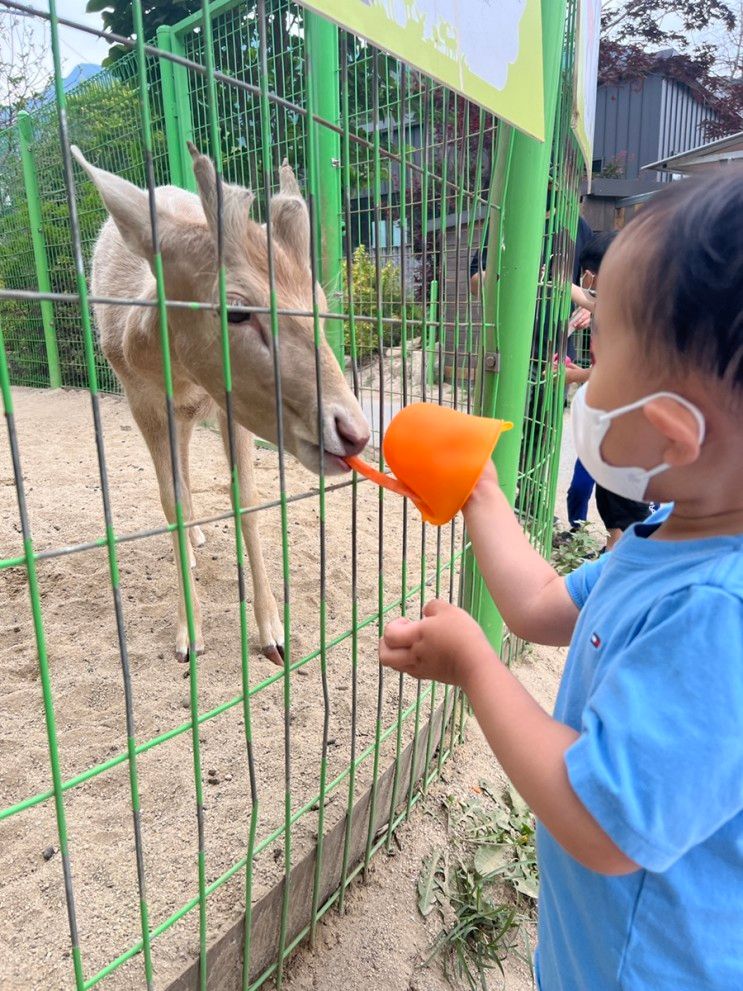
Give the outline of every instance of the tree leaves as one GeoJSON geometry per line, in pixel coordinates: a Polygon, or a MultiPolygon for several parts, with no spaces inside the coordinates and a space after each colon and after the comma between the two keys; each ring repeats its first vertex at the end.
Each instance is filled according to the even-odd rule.
{"type": "Polygon", "coordinates": [[[722,0],[605,0],[602,11],[602,33],[599,64],[599,83],[617,83],[624,80],[641,79],[656,72],[702,91],[705,98],[717,113],[719,119],[705,122],[703,135],[710,139],[739,131],[743,125],[743,80],[731,77],[716,65],[718,54],[714,45],[693,43],[695,32],[718,26],[728,35],[736,26],[736,12],[739,16],[743,7],[739,2],[736,10],[722,0]],[[670,47],[675,51],[672,55],[667,54],[670,47]]]}

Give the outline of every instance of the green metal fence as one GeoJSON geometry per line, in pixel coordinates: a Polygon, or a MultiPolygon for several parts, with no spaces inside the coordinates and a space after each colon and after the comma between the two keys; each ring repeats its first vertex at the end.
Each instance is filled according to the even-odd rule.
{"type": "MultiPolygon", "coordinates": [[[[287,0],[213,3],[144,44],[139,0],[133,3],[138,40],[131,53],[69,94],[62,91],[57,12],[51,0],[56,99],[0,136],[7,165],[0,183],[0,374],[17,500],[0,543],[0,575],[12,589],[13,689],[24,704],[12,717],[20,772],[0,794],[1,865],[10,896],[22,901],[29,882],[27,845],[53,806],[62,872],[53,877],[54,907],[22,918],[8,977],[73,988],[215,988],[230,964],[246,990],[282,978],[286,957],[332,905],[343,909],[348,886],[411,811],[463,734],[467,702],[457,690],[386,675],[376,661],[376,638],[392,615],[417,613],[433,594],[466,604],[498,644],[503,628],[471,562],[461,522],[432,530],[402,502],[361,482],[299,476],[282,449],[259,451],[266,487],[257,506],[241,506],[233,423],[229,423],[229,471],[215,470],[209,517],[190,519],[178,486],[179,453],[170,434],[177,515],[171,525],[139,525],[136,505],[119,500],[117,489],[140,469],[111,430],[130,430],[124,401],[101,397],[119,387],[93,336],[88,285],[90,253],[105,213],[91,184],[71,164],[69,144],[78,144],[90,162],[142,185],[195,186],[187,139],[212,156],[220,176],[255,190],[254,216],[262,221],[284,157],[293,165],[310,206],[312,266],[326,290],[329,310],[311,309],[317,346],[322,324],[372,428],[373,454],[384,468],[379,442],[390,416],[417,399],[518,421],[496,451],[500,478],[537,546],[549,547],[562,416],[562,379],[551,359],[564,353],[568,277],[577,213],[579,164],[570,124],[575,3],[544,3],[549,142],[542,147],[434,81],[287,0]],[[70,523],[55,524],[55,507],[37,501],[56,476],[23,386],[86,388],[92,414],[91,457],[80,457],[80,486],[91,493],[70,523]],[[272,533],[273,584],[282,588],[286,650],[279,671],[251,654],[252,618],[246,607],[243,521],[256,511],[272,533]],[[177,536],[189,631],[188,684],[165,652],[171,630],[159,628],[145,587],[168,532],[177,536]],[[214,624],[218,649],[197,658],[188,566],[189,530],[198,523],[209,532],[229,614],[214,624]],[[118,701],[94,731],[74,720],[73,699],[101,682],[118,701]],[[487,271],[476,293],[469,291],[469,262],[489,238],[487,271]],[[54,605],[54,581],[81,593],[73,602],[54,605]],[[212,768],[228,753],[235,757],[228,785],[212,768]],[[92,604],[110,618],[89,628],[92,604]],[[157,776],[165,766],[179,786],[175,792],[157,776]],[[120,861],[120,878],[111,885],[108,858],[120,861]],[[77,644],[60,659],[56,643],[77,644]]],[[[162,267],[155,242],[156,303],[164,362],[163,402],[171,419],[173,391],[162,267]]],[[[227,411],[233,394],[224,266],[220,264],[218,304],[227,411]]],[[[273,291],[266,315],[272,331],[278,437],[284,418],[277,348],[283,314],[273,291]]],[[[75,395],[48,395],[51,420],[76,414],[75,395]]],[[[323,406],[320,365],[307,369],[323,406]]]]}

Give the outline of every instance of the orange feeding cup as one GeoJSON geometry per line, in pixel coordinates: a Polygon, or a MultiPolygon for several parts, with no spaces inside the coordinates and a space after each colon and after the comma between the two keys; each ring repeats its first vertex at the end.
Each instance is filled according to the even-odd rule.
{"type": "Polygon", "coordinates": [[[383,440],[383,456],[397,478],[383,474],[354,455],[345,459],[349,466],[378,484],[412,500],[426,521],[439,526],[449,522],[464,505],[472,492],[502,432],[512,428],[513,423],[470,415],[430,403],[416,403],[403,408],[390,421],[383,440]]]}

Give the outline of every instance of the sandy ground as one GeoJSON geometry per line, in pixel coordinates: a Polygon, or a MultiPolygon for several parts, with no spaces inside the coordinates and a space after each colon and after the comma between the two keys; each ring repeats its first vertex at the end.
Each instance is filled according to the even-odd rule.
{"type": "MultiPolygon", "coordinates": [[[[445,986],[437,969],[418,971],[433,934],[415,908],[415,885],[423,857],[445,835],[438,808],[447,791],[465,792],[480,778],[497,779],[498,770],[475,726],[441,781],[400,833],[401,853],[389,860],[380,854],[366,884],[353,886],[346,920],[333,913],[321,928],[316,951],[301,951],[290,965],[288,988],[336,990],[354,983],[367,989],[436,990],[445,986]]],[[[105,549],[40,560],[38,569],[63,781],[125,752],[121,673],[105,549]]],[[[84,972],[88,979],[140,937],[128,773],[123,763],[64,793],[84,972]]],[[[34,547],[38,551],[99,539],[104,531],[89,399],[84,393],[16,390],[13,397],[34,547]]],[[[0,937],[0,987],[5,991],[60,990],[73,986],[60,856],[45,860],[42,852],[58,845],[53,803],[47,800],[0,823],[0,914],[11,921],[0,937]]],[[[139,743],[183,725],[188,719],[188,684],[173,657],[176,580],[167,534],[121,544],[118,550],[139,743]]],[[[31,610],[23,568],[10,568],[0,574],[0,810],[47,790],[51,781],[31,610]]],[[[194,772],[188,731],[142,754],[138,760],[150,920],[157,926],[197,892],[194,772]]],[[[196,570],[207,649],[199,664],[199,708],[203,713],[237,698],[241,688],[233,525],[228,521],[208,525],[196,570]]],[[[233,705],[201,728],[206,815],[207,883],[215,879],[244,856],[249,806],[248,775],[240,705],[233,705]]],[[[120,535],[163,525],[152,465],[125,403],[117,397],[101,398],[115,529],[120,535]]],[[[289,505],[292,658],[313,652],[319,641],[319,509],[316,496],[289,505]]],[[[277,680],[254,695],[252,707],[256,770],[261,809],[259,839],[280,825],[283,808],[283,680],[277,680]]],[[[314,659],[292,678],[292,807],[298,808],[317,794],[323,715],[319,661],[314,659]]],[[[327,495],[328,641],[350,627],[351,489],[327,495]]],[[[229,511],[228,479],[217,434],[201,428],[193,441],[192,484],[197,517],[229,511]]],[[[351,649],[346,640],[329,654],[330,712],[329,781],[347,766],[350,736],[351,649]]],[[[359,488],[359,617],[372,615],[378,599],[378,494],[368,483],[359,488]]],[[[199,941],[194,911],[152,944],[157,988],[162,990],[191,960],[199,941]]],[[[376,628],[372,623],[359,637],[358,742],[362,748],[373,741],[378,683],[376,628]]],[[[0,446],[0,558],[20,555],[22,547],[8,447],[0,446]]],[[[384,593],[388,603],[401,594],[402,501],[390,496],[385,501],[384,593]]],[[[242,870],[208,900],[209,941],[241,914],[245,874],[242,870]]],[[[561,662],[555,651],[531,655],[519,672],[545,705],[551,705],[561,662]]],[[[261,512],[265,554],[277,597],[281,589],[281,534],[278,508],[261,512]]],[[[283,869],[279,844],[268,844],[255,865],[255,898],[273,886],[283,869]]],[[[276,454],[261,449],[257,455],[257,483],[265,501],[279,495],[276,454]]],[[[100,983],[106,991],[143,987],[141,965],[137,958],[100,983]]],[[[409,587],[418,582],[422,529],[411,513],[408,540],[409,587]]],[[[396,678],[386,677],[382,687],[382,723],[392,724],[400,701],[396,678]]],[[[310,812],[294,828],[295,857],[310,847],[318,816],[310,812]]],[[[277,672],[251,641],[250,682],[253,687],[277,672]]],[[[292,462],[286,479],[289,495],[313,490],[314,477],[292,462]]],[[[326,808],[326,827],[332,826],[345,810],[345,781],[326,808]]],[[[516,991],[532,986],[524,966],[509,966],[505,987],[516,991]]],[[[359,793],[369,785],[370,761],[358,772],[359,793]]],[[[382,750],[382,768],[394,757],[394,734],[382,750]]],[[[414,685],[405,684],[403,705],[414,699],[414,685]]],[[[429,529],[427,548],[430,571],[435,542],[429,529]]]]}
{"type": "MultiPolygon", "coordinates": [[[[106,553],[102,548],[39,561],[38,569],[63,781],[124,752],[125,740],[122,681],[106,553]]],[[[128,773],[124,763],[64,793],[84,972],[88,979],[140,938],[128,773]]],[[[85,393],[18,390],[14,394],[20,450],[33,540],[36,551],[97,540],[104,532],[89,399],[85,393]]],[[[0,915],[13,921],[0,938],[0,987],[5,991],[70,988],[69,940],[59,855],[44,861],[43,850],[58,846],[53,803],[48,801],[0,822],[0,915]]],[[[173,656],[177,585],[168,534],[120,544],[119,559],[138,743],[186,724],[189,686],[173,656]]],[[[24,568],[10,568],[0,579],[0,809],[49,790],[51,780],[32,620],[24,568]]],[[[189,731],[141,754],[138,762],[150,919],[157,926],[197,893],[194,772],[189,731]]],[[[241,680],[234,536],[230,520],[205,526],[207,543],[197,554],[197,583],[203,609],[206,650],[199,663],[199,710],[203,713],[239,698],[241,680]]],[[[241,704],[202,724],[202,774],[205,792],[207,884],[244,857],[250,803],[241,704]]],[[[120,535],[163,525],[152,465],[124,400],[104,396],[101,401],[115,529],[120,535]]],[[[318,498],[312,497],[289,504],[292,659],[313,653],[319,643],[320,563],[318,498]]],[[[256,772],[260,805],[259,840],[281,825],[284,799],[283,684],[283,678],[261,689],[251,700],[256,772]]],[[[292,677],[292,809],[298,809],[317,795],[324,714],[319,660],[314,658],[292,677]]],[[[327,494],[327,637],[330,642],[351,627],[351,487],[327,494]]],[[[328,653],[330,700],[328,781],[348,766],[351,729],[351,642],[348,638],[328,653]]],[[[229,511],[228,479],[218,435],[204,427],[193,438],[192,485],[197,517],[229,511]]],[[[359,618],[374,615],[378,595],[378,494],[369,482],[359,486],[359,618]]],[[[378,690],[377,629],[372,622],[358,636],[358,750],[373,744],[378,690]]],[[[183,970],[198,944],[195,911],[152,944],[158,989],[183,970]]],[[[394,603],[401,591],[403,500],[385,498],[383,575],[385,603],[394,603]]],[[[0,558],[20,555],[22,547],[8,446],[0,445],[0,558]]],[[[207,922],[210,941],[241,914],[244,895],[244,870],[208,899],[207,922]]],[[[280,510],[261,512],[264,551],[277,598],[282,586],[280,510]]],[[[275,883],[284,868],[279,845],[273,842],[258,856],[254,874],[256,899],[275,883]]],[[[277,455],[270,450],[257,451],[257,485],[263,500],[278,497],[277,455]]],[[[420,580],[421,524],[411,511],[408,538],[409,588],[420,580]]],[[[309,812],[293,828],[295,861],[310,847],[317,824],[317,812],[309,812]]],[[[102,983],[106,991],[140,986],[142,964],[134,960],[102,983]]],[[[387,675],[382,690],[382,725],[393,724],[399,705],[398,680],[387,675]]],[[[258,644],[251,639],[250,682],[252,688],[279,670],[258,654],[258,644]]],[[[288,466],[288,495],[313,490],[317,480],[293,461],[288,466]]],[[[327,828],[345,811],[347,784],[344,780],[325,807],[327,828]]],[[[361,794],[371,781],[371,759],[360,766],[356,786],[361,794]]],[[[382,747],[381,768],[394,759],[395,734],[382,747]]],[[[428,566],[434,568],[435,537],[428,530],[428,566]]],[[[415,700],[415,685],[405,684],[403,705],[415,700]]],[[[449,528],[442,535],[446,554],[451,543],[449,528]]]]}

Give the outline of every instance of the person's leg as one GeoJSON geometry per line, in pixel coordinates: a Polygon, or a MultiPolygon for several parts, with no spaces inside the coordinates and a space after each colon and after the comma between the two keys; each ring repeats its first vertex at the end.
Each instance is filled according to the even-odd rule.
{"type": "Polygon", "coordinates": [[[596,484],[596,503],[599,514],[607,531],[607,542],[606,549],[610,550],[616,543],[626,529],[633,524],[645,520],[651,511],[647,503],[630,500],[611,492],[596,484]]]}
{"type": "Polygon", "coordinates": [[[592,478],[579,459],[576,459],[573,475],[567,495],[567,507],[568,519],[571,527],[576,527],[586,520],[588,516],[588,507],[592,492],[594,483],[592,478]]]}

